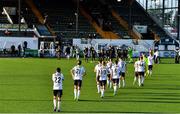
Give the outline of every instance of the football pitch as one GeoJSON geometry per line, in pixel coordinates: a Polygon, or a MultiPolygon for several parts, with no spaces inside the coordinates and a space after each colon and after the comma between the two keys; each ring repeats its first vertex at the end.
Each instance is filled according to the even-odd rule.
{"type": "Polygon", "coordinates": [[[175,112],[180,112],[180,64],[168,64],[168,59],[166,64],[159,64],[154,66],[153,76],[146,78],[144,87],[133,86],[134,71],[133,64],[128,64],[128,72],[126,76],[126,87],[118,90],[117,96],[113,96],[113,90],[108,88],[105,92],[105,96],[102,100],[97,92],[95,78],[95,74],[93,70],[96,63],[85,63],[83,60],[83,64],[86,70],[87,74],[83,79],[83,83],[81,92],[80,101],[73,101],[73,82],[72,78],[70,74],[70,70],[76,63],[75,59],[68,60],[64,59],[59,60],[55,59],[16,58],[1,58],[0,61],[0,113],[12,113],[49,113],[53,112],[53,105],[52,98],[53,100],[52,87],[52,75],[55,71],[56,67],[61,67],[63,73],[65,78],[63,88],[63,92],[62,103],[61,107],[63,113],[74,113],[72,112],[81,113],[129,113],[152,112],[166,112],[170,113],[175,112]]]}

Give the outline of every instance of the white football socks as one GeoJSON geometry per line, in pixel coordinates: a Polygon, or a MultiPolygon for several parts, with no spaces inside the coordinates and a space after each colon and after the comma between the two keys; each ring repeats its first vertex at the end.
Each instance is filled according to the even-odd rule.
{"type": "Polygon", "coordinates": [[[97,88],[97,92],[100,93],[100,85],[98,83],[97,88]]]}
{"type": "Polygon", "coordinates": [[[122,80],[123,84],[123,89],[125,86],[125,80],[124,79],[122,80]]]}
{"type": "Polygon", "coordinates": [[[151,77],[152,75],[152,71],[151,70],[149,74],[150,74],[151,77]]]}
{"type": "Polygon", "coordinates": [[[104,89],[102,89],[102,97],[104,97],[104,89]]]}
{"type": "Polygon", "coordinates": [[[110,88],[112,88],[112,82],[110,80],[110,88]]]}
{"type": "Polygon", "coordinates": [[[59,99],[58,102],[58,110],[60,110],[61,101],[59,99]]]}
{"type": "Polygon", "coordinates": [[[140,87],[141,85],[141,78],[139,76],[138,81],[140,87]]]}
{"type": "Polygon", "coordinates": [[[114,96],[117,92],[117,85],[112,86],[114,87],[114,96]]]}
{"type": "Polygon", "coordinates": [[[119,89],[121,86],[121,79],[119,79],[119,89]]]}
{"type": "Polygon", "coordinates": [[[77,89],[74,89],[74,99],[78,98],[77,97],[77,89]]]}
{"type": "Polygon", "coordinates": [[[142,76],[141,79],[141,84],[144,84],[144,76],[142,76]]]}
{"type": "Polygon", "coordinates": [[[77,95],[77,99],[79,99],[80,95],[80,90],[78,90],[77,95]]]}
{"type": "Polygon", "coordinates": [[[104,97],[104,89],[101,89],[101,97],[104,97]]]}
{"type": "Polygon", "coordinates": [[[107,87],[111,86],[110,85],[110,82],[107,78],[107,87]]]}
{"type": "Polygon", "coordinates": [[[135,76],[134,79],[133,86],[136,82],[137,78],[135,76]]]}
{"type": "Polygon", "coordinates": [[[53,99],[54,109],[56,109],[56,99],[53,99]]]}

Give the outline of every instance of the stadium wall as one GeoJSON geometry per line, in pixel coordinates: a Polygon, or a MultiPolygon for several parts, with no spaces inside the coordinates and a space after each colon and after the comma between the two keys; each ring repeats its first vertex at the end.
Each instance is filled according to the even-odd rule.
{"type": "Polygon", "coordinates": [[[105,47],[105,48],[111,45],[111,46],[115,46],[119,47],[120,46],[125,45],[134,49],[135,50],[142,52],[148,52],[149,49],[151,49],[149,48],[154,49],[154,40],[138,40],[138,44],[135,44],[133,40],[131,39],[124,40],[120,39],[117,40],[113,39],[91,39],[93,40],[89,39],[73,39],[73,44],[74,46],[78,46],[80,49],[84,49],[84,47],[90,47],[92,46],[96,49],[94,50],[98,50],[100,46],[101,47],[105,47]]]}
{"type": "Polygon", "coordinates": [[[30,37],[24,37],[26,38],[20,37],[21,38],[17,37],[7,37],[9,38],[5,37],[0,37],[0,49],[10,49],[13,44],[16,48],[17,50],[18,45],[24,46],[23,45],[24,41],[26,41],[28,43],[27,48],[35,50],[38,50],[38,38],[30,37]]]}

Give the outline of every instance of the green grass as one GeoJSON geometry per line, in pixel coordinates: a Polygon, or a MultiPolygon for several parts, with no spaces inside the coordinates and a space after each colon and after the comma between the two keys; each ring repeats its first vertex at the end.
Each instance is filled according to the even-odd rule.
{"type": "Polygon", "coordinates": [[[75,60],[69,60],[61,59],[63,60],[49,59],[25,59],[9,58],[0,59],[0,113],[10,112],[14,112],[18,113],[29,112],[33,113],[34,112],[52,112],[53,107],[52,96],[52,87],[51,74],[55,71],[56,67],[61,67],[63,73],[65,77],[63,94],[62,107],[63,112],[102,112],[180,112],[180,65],[174,64],[160,64],[155,66],[153,76],[146,78],[144,87],[132,86],[133,78],[133,65],[131,64],[128,65],[128,71],[126,83],[126,88],[122,88],[118,90],[118,95],[113,97],[113,90],[107,89],[105,93],[105,98],[101,99],[99,94],[96,93],[95,75],[93,71],[95,63],[90,63],[86,64],[84,63],[87,73],[83,80],[83,85],[80,98],[81,100],[77,102],[73,100],[73,81],[70,74],[70,70],[76,62],[75,60]]]}

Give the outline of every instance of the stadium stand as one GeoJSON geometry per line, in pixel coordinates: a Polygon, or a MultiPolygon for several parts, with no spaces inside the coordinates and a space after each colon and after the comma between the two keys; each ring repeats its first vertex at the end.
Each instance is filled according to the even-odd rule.
{"type": "Polygon", "coordinates": [[[121,38],[125,38],[123,37],[128,35],[126,30],[121,26],[119,25],[117,20],[114,18],[110,12],[109,10],[108,12],[108,5],[106,4],[104,4],[99,1],[92,1],[94,2],[88,1],[84,1],[84,4],[88,10],[91,16],[93,17],[100,27],[102,27],[103,30],[108,31],[112,31],[117,34],[121,36],[121,38]]]}
{"type": "Polygon", "coordinates": [[[122,2],[118,2],[115,0],[110,1],[112,2],[108,2],[113,5],[113,6],[124,19],[128,22],[130,23],[128,24],[134,25],[138,24],[139,25],[146,25],[148,26],[148,30],[147,34],[142,34],[144,40],[145,39],[155,39],[159,40],[161,38],[167,38],[172,37],[168,35],[163,28],[159,26],[157,22],[150,16],[140,4],[136,1],[132,2],[132,4],[128,4],[125,0],[120,1],[122,2]],[[130,17],[129,13],[130,15],[130,9],[131,11],[131,17],[130,17]],[[131,6],[131,10],[130,8],[131,6]]]}
{"type": "MultiPolygon", "coordinates": [[[[33,28],[33,25],[39,25],[47,27],[47,30],[52,34],[66,38],[104,38],[102,37],[109,38],[128,38],[141,39],[157,39],[157,40],[165,38],[171,38],[171,36],[161,27],[158,24],[143,8],[138,2],[130,0],[121,0],[121,2],[117,2],[117,0],[110,0],[112,1],[104,0],[80,0],[79,6],[78,25],[78,31],[76,26],[77,14],[77,0],[67,0],[69,1],[64,0],[58,1],[60,0],[55,0],[53,3],[48,0],[25,0],[21,2],[21,14],[29,28],[33,28]],[[133,25],[147,25],[148,29],[146,34],[135,32],[133,30],[133,25]],[[103,20],[103,26],[101,26],[101,22],[99,22],[103,20]]],[[[3,6],[1,3],[1,11],[3,13],[2,8],[7,6],[11,7],[15,7],[18,9],[18,2],[15,0],[2,0],[3,6]]],[[[6,16],[1,13],[0,16],[0,23],[9,23],[6,16]]],[[[17,9],[16,15],[12,17],[13,23],[18,23],[18,11],[17,9]]]]}
{"type": "Polygon", "coordinates": [[[47,22],[53,30],[54,31],[55,31],[57,35],[61,35],[66,38],[83,37],[87,38],[90,35],[96,34],[96,38],[100,37],[96,32],[95,30],[85,18],[80,14],[79,13],[78,20],[78,32],[77,34],[76,25],[76,9],[72,2],[68,1],[60,1],[56,0],[55,2],[39,2],[42,4],[38,4],[40,3],[35,1],[34,2],[44,16],[44,17],[47,16],[46,19],[47,22]]]}
{"type": "MultiPolygon", "coordinates": [[[[18,28],[19,28],[18,21],[18,9],[17,11],[18,6],[18,2],[14,0],[3,0],[0,2],[4,3],[0,5],[1,12],[0,17],[0,36],[13,37],[34,37],[34,33],[32,29],[28,29],[31,27],[27,26],[26,21],[27,23],[27,18],[24,20],[26,20],[25,23],[21,23],[21,30],[19,33],[18,28]],[[3,9],[4,7],[8,7],[15,8],[16,11],[15,11],[14,15],[9,15],[9,18],[12,20],[13,24],[9,24],[11,23],[8,21],[7,15],[4,14],[3,9]]],[[[23,11],[22,9],[21,14],[21,19],[25,17],[24,8],[25,10],[26,4],[25,5],[23,1],[22,3],[23,8],[22,6],[23,11]]],[[[28,18],[32,20],[34,19],[32,18],[28,15],[29,16],[28,18]]]]}
{"type": "Polygon", "coordinates": [[[4,31],[0,31],[0,36],[13,37],[17,37],[15,36],[20,37],[34,37],[34,32],[32,31],[21,31],[20,33],[16,31],[9,30],[9,34],[5,34],[5,29],[4,31]]]}
{"type": "MultiPolygon", "coordinates": [[[[0,14],[0,22],[2,25],[3,23],[9,23],[6,16],[5,15],[2,15],[2,13],[0,14]]],[[[2,11],[1,11],[2,12],[2,11]]]]}

